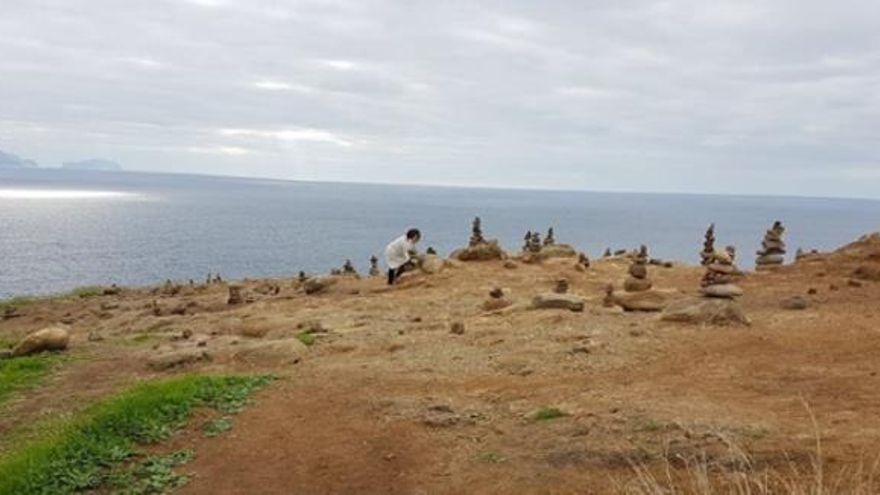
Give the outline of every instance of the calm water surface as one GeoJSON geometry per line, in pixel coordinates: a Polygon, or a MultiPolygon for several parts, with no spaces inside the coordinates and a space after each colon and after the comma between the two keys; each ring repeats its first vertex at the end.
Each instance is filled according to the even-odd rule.
{"type": "Polygon", "coordinates": [[[53,293],[91,284],[147,285],[168,280],[203,279],[208,272],[219,272],[226,278],[293,275],[299,270],[326,272],[350,258],[364,271],[372,254],[380,256],[387,242],[411,226],[419,226],[425,235],[422,247],[433,246],[444,254],[467,243],[472,217],[481,215],[486,236],[499,239],[508,250],[518,249],[525,231],[555,226],[557,241],[575,244],[595,258],[607,247],[629,248],[648,243],[653,256],[696,263],[706,225],[716,222],[718,245],[736,244],[743,266],[750,266],[765,229],[777,218],[786,223],[790,259],[796,247],[832,249],[867,232],[880,230],[880,202],[867,200],[495,190],[292,182],[227,178],[50,170],[0,171],[0,296],[53,293]]]}

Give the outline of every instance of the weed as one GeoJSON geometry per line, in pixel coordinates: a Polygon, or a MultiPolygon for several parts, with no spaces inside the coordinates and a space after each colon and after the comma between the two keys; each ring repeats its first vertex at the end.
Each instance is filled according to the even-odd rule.
{"type": "Polygon", "coordinates": [[[246,404],[247,396],[270,381],[270,376],[238,377],[188,376],[171,380],[143,384],[119,395],[96,404],[71,418],[48,426],[43,434],[0,459],[0,493],[30,494],[67,493],[94,489],[126,479],[143,481],[144,490],[130,493],[161,493],[167,489],[154,489],[157,485],[170,486],[183,481],[168,471],[173,463],[164,458],[143,464],[130,475],[111,469],[134,456],[136,445],[155,443],[167,438],[185,424],[196,407],[205,406],[227,413],[239,411],[246,404]]]}
{"type": "Polygon", "coordinates": [[[297,339],[307,346],[310,346],[314,344],[316,340],[316,336],[311,333],[307,332],[302,332],[297,335],[297,339]]]}
{"type": "Polygon", "coordinates": [[[103,294],[103,288],[99,286],[82,286],[74,289],[70,291],[69,296],[73,297],[84,298],[89,298],[99,296],[103,294]]]}
{"type": "Polygon", "coordinates": [[[215,419],[206,422],[201,429],[206,437],[216,437],[232,428],[232,420],[228,417],[223,417],[215,419]]]}
{"type": "Polygon", "coordinates": [[[567,416],[567,414],[559,409],[555,407],[544,407],[535,412],[531,417],[532,420],[537,421],[546,421],[556,419],[567,416]]]}
{"type": "Polygon", "coordinates": [[[497,452],[491,451],[480,453],[476,458],[481,462],[492,464],[497,464],[505,462],[507,460],[504,456],[497,452]]]}

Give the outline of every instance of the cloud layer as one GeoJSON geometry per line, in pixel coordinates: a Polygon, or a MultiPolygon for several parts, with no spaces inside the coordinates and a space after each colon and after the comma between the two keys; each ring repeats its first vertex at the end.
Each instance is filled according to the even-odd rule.
{"type": "Polygon", "coordinates": [[[875,1],[749,0],[696,1],[406,2],[382,1],[157,0],[153,2],[109,0],[7,0],[0,10],[0,148],[49,163],[94,156],[109,157],[137,169],[305,179],[580,189],[794,194],[880,197],[880,3],[875,1]]]}

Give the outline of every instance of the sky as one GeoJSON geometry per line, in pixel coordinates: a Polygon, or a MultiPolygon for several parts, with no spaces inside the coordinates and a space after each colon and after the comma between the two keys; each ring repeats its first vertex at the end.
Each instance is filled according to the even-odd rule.
{"type": "Polygon", "coordinates": [[[880,3],[875,0],[679,0],[465,1],[73,0],[0,0],[0,148],[54,167],[64,161],[99,157],[116,160],[129,170],[249,176],[287,179],[528,188],[864,197],[880,198],[880,3]]]}

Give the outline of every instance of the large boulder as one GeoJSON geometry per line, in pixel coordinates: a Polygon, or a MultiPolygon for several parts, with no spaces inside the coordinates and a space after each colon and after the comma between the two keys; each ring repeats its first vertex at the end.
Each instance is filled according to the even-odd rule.
{"type": "Polygon", "coordinates": [[[24,356],[38,353],[46,351],[58,351],[67,349],[70,339],[70,333],[68,329],[60,326],[51,326],[37,331],[30,334],[20,341],[13,349],[11,353],[12,357],[24,356]]]}
{"type": "Polygon", "coordinates": [[[313,277],[306,279],[302,286],[306,294],[316,294],[325,291],[329,287],[336,283],[336,278],[324,276],[322,277],[313,277]]]}
{"type": "Polygon", "coordinates": [[[585,302],[583,298],[572,294],[560,294],[552,293],[541,293],[534,297],[532,304],[532,309],[564,309],[579,312],[584,310],[585,302]]]}
{"type": "Polygon", "coordinates": [[[641,311],[650,312],[663,310],[668,305],[668,294],[655,290],[647,290],[636,292],[616,291],[611,294],[611,300],[626,311],[641,311]]]}
{"type": "Polygon", "coordinates": [[[444,267],[444,260],[438,256],[433,254],[429,254],[421,257],[418,261],[419,268],[423,273],[432,274],[440,272],[444,267]]]}
{"type": "Polygon", "coordinates": [[[506,259],[506,254],[500,246],[497,240],[492,240],[484,242],[465,248],[459,249],[453,252],[450,257],[462,261],[482,261],[506,259]]]}
{"type": "Polygon", "coordinates": [[[750,321],[744,313],[741,306],[737,301],[729,299],[715,299],[701,298],[699,299],[687,299],[674,302],[665,309],[660,318],[662,321],[697,324],[728,325],[750,325],[750,321]]]}

